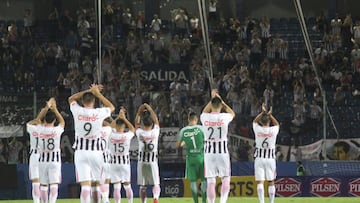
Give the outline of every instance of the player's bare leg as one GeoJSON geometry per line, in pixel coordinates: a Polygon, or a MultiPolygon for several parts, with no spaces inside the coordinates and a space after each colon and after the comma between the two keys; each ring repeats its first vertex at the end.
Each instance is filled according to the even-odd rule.
{"type": "Polygon", "coordinates": [[[125,182],[124,184],[124,188],[126,192],[126,196],[128,200],[128,203],[133,203],[133,190],[132,190],[130,182],[125,182]]]}
{"type": "Polygon", "coordinates": [[[121,199],[121,182],[116,182],[118,183],[114,183],[113,187],[114,189],[113,194],[114,192],[113,196],[114,196],[115,203],[120,203],[121,199]]]}
{"type": "Polygon", "coordinates": [[[202,181],[201,184],[202,198],[202,203],[206,203],[207,196],[206,192],[207,188],[207,184],[206,179],[202,181]]]}
{"type": "Polygon", "coordinates": [[[109,200],[109,187],[110,179],[106,179],[104,184],[101,184],[100,188],[101,190],[101,198],[103,203],[107,203],[111,202],[109,200]]]}
{"type": "Polygon", "coordinates": [[[32,192],[33,202],[36,203],[40,203],[40,195],[41,197],[40,186],[39,179],[37,178],[35,179],[33,179],[32,182],[32,192]]]}
{"type": "Polygon", "coordinates": [[[41,202],[44,203],[48,203],[48,185],[42,185],[40,186],[41,196],[41,202]]]}
{"type": "Polygon", "coordinates": [[[216,181],[215,177],[211,177],[213,178],[207,178],[207,195],[208,203],[215,203],[216,194],[215,189],[216,181]]]}
{"type": "Polygon", "coordinates": [[[160,186],[161,185],[157,184],[153,186],[153,191],[152,191],[153,193],[154,203],[158,203],[158,201],[160,196],[161,188],[160,190],[160,186]]]}
{"type": "Polygon", "coordinates": [[[228,176],[226,176],[222,178],[221,194],[220,199],[220,203],[226,203],[226,201],[227,201],[230,189],[230,177],[228,176]]]}
{"type": "Polygon", "coordinates": [[[264,199],[264,181],[257,181],[257,186],[258,198],[260,203],[264,203],[265,202],[264,199]]]}
{"type": "Polygon", "coordinates": [[[270,203],[274,203],[275,196],[276,190],[274,181],[268,181],[268,192],[270,203]]]}
{"type": "Polygon", "coordinates": [[[147,195],[147,190],[146,186],[140,186],[140,192],[139,190],[140,194],[139,193],[140,197],[141,203],[146,203],[147,195]]]}
{"type": "Polygon", "coordinates": [[[58,184],[56,183],[54,184],[50,184],[50,192],[49,199],[49,203],[56,203],[58,195],[58,184]]]}
{"type": "Polygon", "coordinates": [[[90,196],[91,190],[91,182],[89,181],[84,181],[79,184],[81,184],[81,188],[80,201],[82,203],[90,203],[91,201],[91,194],[90,196]]]}

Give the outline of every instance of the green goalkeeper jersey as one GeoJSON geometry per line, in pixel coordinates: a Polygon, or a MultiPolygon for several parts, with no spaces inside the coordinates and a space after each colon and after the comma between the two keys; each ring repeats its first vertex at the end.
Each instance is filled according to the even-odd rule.
{"type": "Polygon", "coordinates": [[[181,129],[180,134],[179,141],[181,142],[185,142],[186,154],[187,157],[194,157],[196,156],[203,155],[204,147],[204,134],[202,128],[202,126],[198,125],[193,125],[191,126],[187,126],[181,129]]]}

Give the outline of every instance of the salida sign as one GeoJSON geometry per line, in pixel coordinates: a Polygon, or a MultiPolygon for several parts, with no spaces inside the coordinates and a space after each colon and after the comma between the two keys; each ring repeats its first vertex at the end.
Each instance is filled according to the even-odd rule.
{"type": "Polygon", "coordinates": [[[275,183],[276,191],[276,195],[282,197],[290,197],[299,196],[301,192],[302,185],[301,182],[293,178],[289,178],[285,177],[287,178],[282,178],[278,179],[275,183]]]}
{"type": "Polygon", "coordinates": [[[151,81],[156,80],[154,81],[168,82],[176,80],[189,80],[189,65],[187,64],[150,64],[142,66],[142,68],[140,74],[143,80],[151,81]]]}
{"type": "Polygon", "coordinates": [[[336,180],[336,179],[325,177],[326,178],[321,178],[311,181],[310,186],[310,193],[315,196],[322,197],[328,197],[335,196],[340,194],[341,190],[340,191],[341,182],[336,180]]]}
{"type": "Polygon", "coordinates": [[[349,195],[354,196],[360,196],[360,178],[356,178],[358,179],[353,180],[348,183],[348,189],[349,195]]]}

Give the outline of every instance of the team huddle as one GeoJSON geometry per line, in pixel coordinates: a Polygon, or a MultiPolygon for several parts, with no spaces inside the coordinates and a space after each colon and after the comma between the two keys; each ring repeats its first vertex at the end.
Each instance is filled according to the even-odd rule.
{"type": "MultiPolygon", "coordinates": [[[[109,183],[113,184],[113,196],[116,203],[120,203],[122,185],[129,203],[133,203],[133,193],[131,185],[130,151],[130,143],[133,137],[137,137],[139,148],[137,171],[137,183],[140,187],[140,198],[142,203],[146,203],[147,195],[147,186],[152,186],[153,202],[158,203],[160,195],[160,179],[158,163],[158,143],[160,132],[159,122],[155,112],[149,104],[140,105],[135,118],[135,126],[126,118],[126,109],[122,108],[115,119],[110,116],[115,109],[114,105],[106,98],[101,93],[103,86],[93,84],[89,89],[72,95],[68,100],[74,120],[75,138],[73,148],[75,149],[74,160],[76,172],[76,180],[81,184],[80,203],[100,202],[109,203],[109,183]],[[95,107],[97,100],[101,103],[103,107],[95,107]]],[[[221,98],[217,91],[213,90],[211,94],[211,99],[200,116],[201,125],[198,124],[199,116],[194,113],[190,113],[188,119],[189,124],[180,131],[178,146],[186,147],[186,178],[192,182],[190,186],[195,203],[198,203],[197,180],[201,179],[202,202],[215,203],[216,191],[216,177],[221,177],[220,203],[225,203],[228,198],[230,187],[231,167],[230,156],[227,145],[228,141],[228,126],[235,116],[234,112],[221,98]]],[[[34,203],[55,203],[58,195],[58,186],[61,182],[61,162],[60,139],[64,130],[65,122],[57,108],[55,98],[50,98],[35,119],[27,123],[27,130],[30,135],[30,151],[29,176],[32,181],[32,194],[34,203]]],[[[264,203],[264,180],[269,181],[269,195],[271,203],[274,201],[275,191],[274,181],[276,177],[275,148],[277,134],[279,130],[279,124],[272,115],[272,108],[268,113],[263,105],[263,111],[254,119],[253,126],[256,141],[255,160],[255,177],[258,184],[258,192],[260,203],[264,203]]]]}

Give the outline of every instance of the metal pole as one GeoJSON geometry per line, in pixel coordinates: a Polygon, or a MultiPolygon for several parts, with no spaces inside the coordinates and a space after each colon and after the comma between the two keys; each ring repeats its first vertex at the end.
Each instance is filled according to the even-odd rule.
{"type": "Polygon", "coordinates": [[[34,91],[33,96],[33,118],[36,118],[37,114],[37,95],[36,91],[34,91]]]}
{"type": "Polygon", "coordinates": [[[97,50],[98,54],[97,59],[97,69],[98,83],[101,84],[102,80],[101,75],[102,77],[102,48],[101,50],[102,45],[101,41],[102,35],[102,15],[101,17],[102,11],[102,0],[95,0],[95,6],[97,9],[97,43],[97,50]]]}
{"type": "Polygon", "coordinates": [[[326,120],[327,114],[328,116],[326,109],[327,111],[326,97],[326,93],[324,89],[322,93],[323,101],[323,108],[322,106],[323,110],[323,141],[322,150],[322,154],[324,158],[324,160],[327,160],[326,151],[326,149],[327,145],[326,147],[327,132],[327,128],[326,123],[327,125],[327,118],[326,120]]]}

